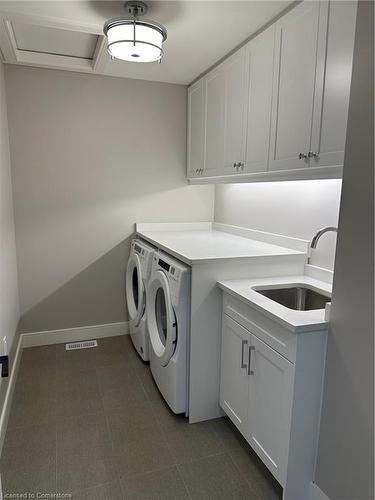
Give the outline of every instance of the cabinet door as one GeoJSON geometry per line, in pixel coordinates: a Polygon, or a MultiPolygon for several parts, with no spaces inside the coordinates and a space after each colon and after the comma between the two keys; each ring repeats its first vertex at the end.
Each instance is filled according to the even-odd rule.
{"type": "Polygon", "coordinates": [[[204,110],[204,82],[201,80],[188,89],[188,156],[187,177],[194,177],[199,176],[204,166],[204,110]]]}
{"type": "Polygon", "coordinates": [[[225,73],[225,140],[224,173],[232,174],[240,171],[238,164],[243,161],[244,153],[244,139],[246,92],[245,71],[245,48],[239,50],[226,61],[224,65],[225,73]]]}
{"type": "Polygon", "coordinates": [[[250,339],[250,333],[226,315],[224,313],[223,318],[222,343],[221,349],[220,396],[220,405],[233,422],[243,434],[246,434],[247,427],[248,399],[249,384],[247,371],[248,343],[250,339]]]}
{"type": "Polygon", "coordinates": [[[207,75],[205,79],[206,101],[205,128],[205,151],[204,176],[219,175],[223,170],[224,161],[225,131],[225,68],[222,65],[207,75]]]}
{"type": "Polygon", "coordinates": [[[248,43],[247,50],[248,90],[248,95],[246,133],[246,143],[244,163],[244,172],[258,172],[267,171],[268,165],[272,95],[273,63],[275,27],[273,26],[248,43]]]}
{"type": "Polygon", "coordinates": [[[343,165],[346,137],[346,130],[348,114],[352,68],[355,32],[357,1],[332,1],[329,5],[329,17],[324,92],[321,119],[321,126],[313,130],[311,152],[319,154],[311,158],[311,166],[326,166],[343,165]]]}
{"type": "Polygon", "coordinates": [[[271,146],[269,166],[269,171],[309,167],[309,159],[299,159],[299,154],[306,154],[310,151],[312,128],[319,126],[323,83],[328,2],[314,2],[308,1],[302,3],[283,17],[276,23],[274,77],[271,129],[271,146]]]}
{"type": "Polygon", "coordinates": [[[250,359],[248,428],[247,439],[252,447],[280,483],[285,485],[291,420],[294,367],[290,362],[252,334],[249,348],[251,352],[250,359]]]}

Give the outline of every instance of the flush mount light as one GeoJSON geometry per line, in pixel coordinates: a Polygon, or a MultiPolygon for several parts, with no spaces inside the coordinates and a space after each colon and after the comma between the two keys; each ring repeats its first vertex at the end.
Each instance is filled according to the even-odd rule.
{"type": "Polygon", "coordinates": [[[125,8],[132,17],[124,17],[111,19],[105,22],[103,30],[108,40],[108,51],[112,58],[135,62],[160,62],[163,56],[162,44],[166,40],[167,36],[166,28],[156,22],[144,19],[140,20],[139,17],[147,12],[147,5],[140,1],[131,1],[125,3],[125,8]]]}

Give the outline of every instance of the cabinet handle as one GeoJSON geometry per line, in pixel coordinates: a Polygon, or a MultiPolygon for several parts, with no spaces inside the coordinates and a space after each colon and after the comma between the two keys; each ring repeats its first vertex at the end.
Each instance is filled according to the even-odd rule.
{"type": "Polygon", "coordinates": [[[254,371],[252,370],[251,369],[251,352],[255,350],[255,346],[249,346],[248,351],[248,375],[254,375],[254,371]]]}
{"type": "Polygon", "coordinates": [[[309,156],[307,154],[303,153],[299,153],[299,159],[305,159],[309,156]]]}
{"type": "Polygon", "coordinates": [[[246,344],[247,346],[248,341],[246,340],[242,340],[241,357],[241,368],[247,368],[247,366],[244,362],[243,360],[244,356],[244,348],[246,344]]]}
{"type": "Polygon", "coordinates": [[[237,168],[237,163],[233,163],[233,168],[237,168]]]}
{"type": "Polygon", "coordinates": [[[319,156],[319,154],[311,151],[308,154],[308,158],[316,158],[316,160],[319,156]]]}

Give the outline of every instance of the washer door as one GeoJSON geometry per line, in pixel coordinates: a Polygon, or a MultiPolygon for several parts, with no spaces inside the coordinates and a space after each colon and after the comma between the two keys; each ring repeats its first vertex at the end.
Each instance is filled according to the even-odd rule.
{"type": "Polygon", "coordinates": [[[126,274],[126,298],[130,318],[137,327],[144,312],[145,306],[145,294],[140,261],[138,255],[134,254],[129,258],[126,274]]]}
{"type": "Polygon", "coordinates": [[[175,314],[172,305],[168,280],[163,271],[159,270],[152,277],[147,289],[147,299],[146,312],[151,346],[156,357],[159,359],[162,366],[166,366],[173,355],[176,346],[177,332],[177,324],[175,314]]]}

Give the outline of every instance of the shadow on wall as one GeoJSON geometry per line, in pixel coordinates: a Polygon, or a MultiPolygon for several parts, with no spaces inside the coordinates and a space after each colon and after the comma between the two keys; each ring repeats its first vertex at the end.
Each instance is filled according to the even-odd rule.
{"type": "Polygon", "coordinates": [[[125,302],[125,273],[132,236],[124,240],[59,288],[46,298],[23,314],[19,324],[20,333],[60,329],[92,325],[127,321],[127,312],[125,302]]]}

